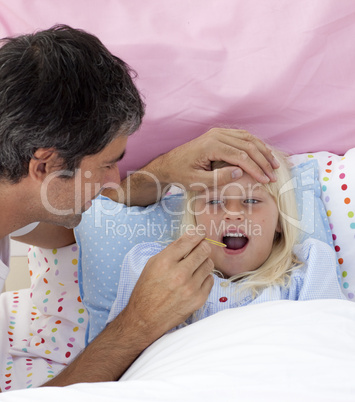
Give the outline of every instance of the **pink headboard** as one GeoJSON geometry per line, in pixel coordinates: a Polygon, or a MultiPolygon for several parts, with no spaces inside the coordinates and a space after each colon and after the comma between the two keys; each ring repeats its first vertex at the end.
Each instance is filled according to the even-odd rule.
{"type": "Polygon", "coordinates": [[[31,0],[0,0],[0,37],[47,28],[57,23],[63,23],[86,30],[98,36],[110,50],[130,64],[140,74],[136,82],[147,102],[147,113],[141,130],[129,139],[128,153],[121,166],[121,171],[137,169],[156,156],[203,133],[213,126],[244,128],[273,144],[291,153],[325,150],[341,154],[355,145],[355,1],[351,0],[246,0],[138,0],[120,1],[98,0],[31,0]]]}

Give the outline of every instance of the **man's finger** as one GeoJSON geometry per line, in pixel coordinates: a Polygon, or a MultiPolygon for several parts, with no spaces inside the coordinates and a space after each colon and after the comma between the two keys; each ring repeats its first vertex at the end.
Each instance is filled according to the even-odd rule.
{"type": "Polygon", "coordinates": [[[214,171],[206,171],[202,170],[198,172],[198,180],[194,183],[190,184],[190,190],[195,191],[203,191],[207,188],[212,187],[223,186],[229,183],[234,182],[243,176],[243,170],[244,170],[258,181],[258,182],[266,184],[271,180],[266,176],[259,166],[255,164],[256,163],[249,159],[248,163],[244,163],[244,167],[232,166],[228,166],[213,170],[214,171]]]}
{"type": "Polygon", "coordinates": [[[212,289],[214,283],[214,279],[212,275],[211,274],[207,276],[201,286],[201,292],[204,299],[202,305],[204,304],[208,296],[212,289]]]}
{"type": "Polygon", "coordinates": [[[221,160],[227,162],[228,164],[241,167],[245,171],[257,180],[263,183],[270,181],[276,181],[276,177],[272,166],[262,153],[259,150],[255,144],[239,140],[238,149],[231,145],[225,144],[218,146],[218,152],[215,153],[216,160],[221,160]]]}
{"type": "Polygon", "coordinates": [[[201,243],[205,236],[204,233],[200,233],[195,230],[191,230],[184,234],[178,239],[172,243],[167,246],[160,254],[166,254],[170,256],[173,260],[177,262],[182,260],[185,256],[189,255],[196,246],[201,243]]]}
{"type": "Polygon", "coordinates": [[[220,140],[224,142],[227,146],[228,145],[242,149],[250,155],[250,151],[253,152],[253,144],[268,162],[274,169],[279,167],[279,163],[273,154],[271,149],[267,147],[263,141],[244,130],[222,129],[220,133],[221,135],[220,140]],[[246,144],[242,147],[242,144],[238,140],[242,141],[246,144]],[[251,147],[248,152],[248,146],[251,147]]]}
{"type": "Polygon", "coordinates": [[[202,284],[206,278],[208,276],[211,274],[214,268],[214,264],[210,257],[208,258],[203,261],[203,262],[195,271],[193,275],[194,279],[202,284]]]}
{"type": "Polygon", "coordinates": [[[190,271],[192,275],[194,275],[201,265],[205,263],[209,256],[211,252],[211,247],[206,241],[202,241],[186,256],[184,256],[184,260],[181,266],[186,268],[190,271]]]}
{"type": "Polygon", "coordinates": [[[214,129],[208,132],[204,144],[206,148],[214,150],[211,160],[217,160],[224,161],[232,165],[241,166],[256,179],[264,182],[262,176],[257,177],[260,171],[254,169],[253,165],[244,164],[251,158],[256,164],[271,181],[277,181],[274,173],[274,169],[279,167],[279,163],[269,148],[260,140],[246,131],[240,130],[214,129]],[[250,172],[246,169],[251,169],[250,172]]]}

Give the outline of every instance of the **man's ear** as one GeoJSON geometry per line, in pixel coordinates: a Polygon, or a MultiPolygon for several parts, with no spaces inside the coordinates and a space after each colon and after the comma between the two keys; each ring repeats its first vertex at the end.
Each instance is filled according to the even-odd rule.
{"type": "Polygon", "coordinates": [[[43,182],[46,177],[52,172],[60,170],[63,164],[63,160],[58,155],[57,151],[52,148],[40,148],[35,151],[33,158],[30,160],[29,167],[29,176],[34,180],[43,182]]]}

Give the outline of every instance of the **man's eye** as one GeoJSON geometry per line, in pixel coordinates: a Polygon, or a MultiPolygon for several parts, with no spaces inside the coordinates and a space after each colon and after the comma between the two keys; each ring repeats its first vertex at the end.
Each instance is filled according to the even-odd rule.
{"type": "Polygon", "coordinates": [[[259,201],[255,199],[246,199],[245,198],[244,203],[249,204],[257,204],[259,201]]]}

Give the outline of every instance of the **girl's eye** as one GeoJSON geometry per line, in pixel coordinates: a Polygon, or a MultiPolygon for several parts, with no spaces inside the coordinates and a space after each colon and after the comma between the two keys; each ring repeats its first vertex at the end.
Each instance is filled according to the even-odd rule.
{"type": "Polygon", "coordinates": [[[256,204],[260,201],[253,199],[246,199],[245,198],[244,203],[249,204],[256,204]]]}
{"type": "Polygon", "coordinates": [[[221,204],[222,201],[220,200],[212,200],[208,201],[208,204],[212,205],[216,205],[221,204]]]}

